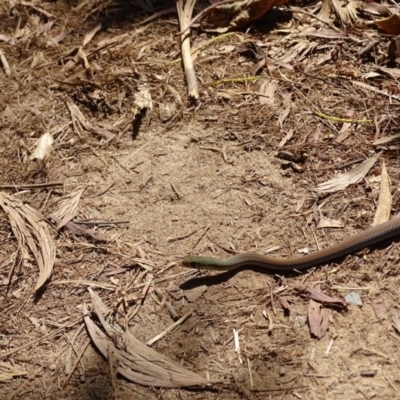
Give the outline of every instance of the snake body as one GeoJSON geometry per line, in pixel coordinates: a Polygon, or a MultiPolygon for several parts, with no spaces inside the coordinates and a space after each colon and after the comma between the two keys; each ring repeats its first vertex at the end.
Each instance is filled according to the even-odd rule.
{"type": "Polygon", "coordinates": [[[302,257],[288,258],[279,258],[253,253],[244,253],[235,255],[226,259],[221,260],[209,257],[199,256],[190,256],[185,258],[182,262],[184,266],[201,270],[229,271],[244,266],[257,266],[268,270],[280,272],[285,272],[305,269],[325,263],[344,256],[387,239],[400,235],[400,216],[372,227],[324,249],[315,252],[302,257]]]}

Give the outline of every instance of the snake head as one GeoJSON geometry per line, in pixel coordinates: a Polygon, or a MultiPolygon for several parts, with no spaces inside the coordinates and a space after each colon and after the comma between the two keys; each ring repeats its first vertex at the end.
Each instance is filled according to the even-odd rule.
{"type": "Polygon", "coordinates": [[[199,268],[198,257],[194,256],[189,256],[185,258],[184,258],[182,262],[182,263],[185,267],[197,269],[199,268]]]}

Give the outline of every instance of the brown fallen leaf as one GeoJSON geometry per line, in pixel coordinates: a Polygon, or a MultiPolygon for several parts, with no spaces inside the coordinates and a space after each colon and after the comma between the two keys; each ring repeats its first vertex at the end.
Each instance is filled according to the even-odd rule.
{"type": "Polygon", "coordinates": [[[337,298],[332,297],[320,292],[320,290],[311,286],[308,286],[302,289],[310,294],[310,299],[314,300],[326,305],[330,305],[343,308],[347,308],[347,305],[345,301],[337,298]]]}
{"type": "Polygon", "coordinates": [[[289,300],[292,298],[289,296],[279,296],[278,299],[281,305],[286,311],[290,312],[290,305],[289,300]]]}
{"type": "MultiPolygon", "coordinates": [[[[107,241],[107,239],[99,235],[95,235],[92,231],[84,226],[75,223],[71,221],[70,221],[65,224],[65,228],[66,228],[72,231],[75,235],[90,238],[96,241],[103,241],[103,242],[107,241]]],[[[51,217],[52,220],[59,225],[61,224],[61,219],[55,217],[51,217]]]]}
{"type": "Polygon", "coordinates": [[[321,338],[325,336],[329,328],[329,315],[327,310],[314,300],[310,299],[308,310],[308,321],[310,329],[311,334],[317,338],[321,338]]]}
{"type": "Polygon", "coordinates": [[[237,1],[225,4],[220,4],[205,11],[201,21],[201,27],[204,31],[211,32],[216,32],[223,33],[235,29],[247,26],[252,22],[260,18],[271,8],[275,5],[283,5],[288,0],[244,0],[242,1],[237,1]]]}
{"type": "Polygon", "coordinates": [[[375,25],[377,26],[381,29],[386,33],[392,35],[399,35],[400,33],[400,17],[398,14],[394,14],[386,18],[380,19],[374,21],[375,25]]]}

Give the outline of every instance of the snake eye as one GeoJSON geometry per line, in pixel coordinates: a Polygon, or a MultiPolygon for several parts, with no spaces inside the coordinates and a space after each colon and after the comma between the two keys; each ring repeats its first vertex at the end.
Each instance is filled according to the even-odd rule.
{"type": "Polygon", "coordinates": [[[189,265],[191,268],[195,268],[196,269],[198,265],[198,263],[194,261],[192,262],[190,262],[189,265]]]}

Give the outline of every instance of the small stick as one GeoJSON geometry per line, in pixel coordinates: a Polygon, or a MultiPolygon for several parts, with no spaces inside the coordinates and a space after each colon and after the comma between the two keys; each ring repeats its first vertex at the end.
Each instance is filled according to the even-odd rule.
{"type": "Polygon", "coordinates": [[[111,225],[128,224],[131,222],[127,220],[122,220],[120,221],[72,221],[76,224],[85,225],[93,225],[106,226],[111,225]]]}
{"type": "Polygon", "coordinates": [[[249,358],[247,356],[247,361],[249,374],[250,382],[250,388],[253,392],[254,388],[254,383],[252,374],[251,363],[249,358]]]}
{"type": "MultiPolygon", "coordinates": [[[[184,68],[185,75],[188,87],[188,95],[189,99],[196,101],[199,99],[199,94],[197,80],[193,64],[193,60],[191,55],[190,40],[190,35],[181,36],[181,47],[182,61],[184,68]]],[[[177,5],[178,16],[181,29],[186,31],[193,11],[195,0],[186,0],[186,4],[183,4],[184,0],[178,0],[176,5],[177,5]]]]}
{"type": "Polygon", "coordinates": [[[167,238],[167,242],[172,242],[180,240],[185,239],[200,231],[200,230],[204,228],[200,228],[196,230],[184,235],[175,237],[171,237],[167,238]]]}
{"type": "Polygon", "coordinates": [[[76,368],[78,364],[81,360],[83,356],[84,353],[91,342],[89,341],[91,340],[87,340],[86,344],[83,345],[78,355],[77,353],[77,358],[66,379],[62,386],[63,387],[65,387],[76,368]]]}
{"type": "Polygon", "coordinates": [[[207,12],[212,9],[220,5],[230,3],[236,2],[239,0],[223,0],[219,2],[211,5],[206,8],[202,11],[190,21],[187,27],[177,34],[183,35],[182,34],[184,33],[200,18],[207,12]]]}
{"type": "Polygon", "coordinates": [[[181,324],[188,318],[192,315],[192,312],[190,312],[186,314],[181,318],[165,330],[155,337],[147,342],[146,345],[149,346],[153,344],[165,336],[179,325],[181,324]]]}
{"type": "Polygon", "coordinates": [[[2,50],[0,50],[0,60],[2,64],[6,75],[9,76],[11,75],[11,70],[9,66],[8,62],[2,50]]]}
{"type": "Polygon", "coordinates": [[[153,20],[163,15],[170,14],[168,13],[172,13],[175,11],[175,7],[171,7],[169,8],[161,9],[161,10],[154,13],[149,17],[148,18],[133,25],[134,26],[142,25],[152,21],[153,20]]]}
{"type": "Polygon", "coordinates": [[[25,344],[6,353],[0,355],[0,360],[8,357],[13,354],[17,353],[33,345],[42,341],[47,338],[57,334],[68,328],[72,327],[82,320],[85,315],[83,315],[78,318],[74,319],[71,323],[66,325],[39,338],[25,344]]]}
{"type": "Polygon", "coordinates": [[[22,184],[4,185],[0,185],[0,188],[5,189],[12,189],[16,188],[21,189],[38,189],[42,188],[59,186],[63,186],[63,182],[48,182],[48,183],[28,184],[22,184]]]}

